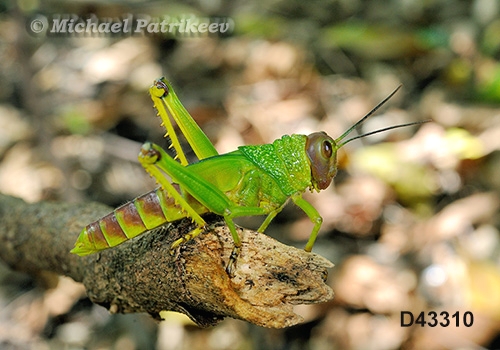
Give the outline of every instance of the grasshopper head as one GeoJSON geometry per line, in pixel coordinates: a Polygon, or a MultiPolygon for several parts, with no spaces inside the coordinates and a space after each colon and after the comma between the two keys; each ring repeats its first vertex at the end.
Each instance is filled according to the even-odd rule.
{"type": "Polygon", "coordinates": [[[306,147],[306,152],[310,162],[311,166],[312,184],[313,188],[319,191],[327,188],[336,174],[337,168],[337,150],[338,148],[335,141],[324,132],[316,132],[307,136],[306,147]]]}
{"type": "Polygon", "coordinates": [[[429,122],[430,120],[419,121],[415,122],[391,126],[373,131],[344,140],[350,133],[372,115],[396,93],[400,89],[401,84],[388,96],[378,104],[362,118],[349,128],[337,139],[333,139],[324,132],[317,132],[307,136],[306,146],[306,150],[311,166],[312,187],[317,191],[322,190],[327,188],[336,174],[337,168],[337,151],[346,144],[354,140],[367,136],[394,129],[429,122]]]}

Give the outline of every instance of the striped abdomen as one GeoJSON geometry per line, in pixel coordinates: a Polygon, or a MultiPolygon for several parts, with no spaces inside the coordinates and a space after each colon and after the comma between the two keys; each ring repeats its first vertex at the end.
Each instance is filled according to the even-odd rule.
{"type": "MultiPolygon", "coordinates": [[[[119,207],[109,214],[95,222],[88,225],[81,232],[71,252],[82,256],[90,254],[112,247],[116,246],[123,242],[152,229],[156,228],[168,222],[172,222],[186,217],[185,213],[160,187],[139,197],[119,207]]],[[[197,202],[191,197],[187,198],[189,204],[200,214],[207,212],[207,209],[197,202]]]]}

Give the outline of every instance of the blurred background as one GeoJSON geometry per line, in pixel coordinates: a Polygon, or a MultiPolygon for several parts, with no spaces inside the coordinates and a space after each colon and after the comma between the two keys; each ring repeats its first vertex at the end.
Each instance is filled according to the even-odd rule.
{"type": "MultiPolygon", "coordinates": [[[[339,152],[339,172],[333,185],[319,194],[305,194],[325,219],[314,251],[335,263],[328,280],[337,295],[330,303],[295,308],[305,319],[303,324],[284,330],[268,330],[230,319],[211,329],[200,329],[180,314],[167,313],[160,324],[145,315],[112,315],[87,299],[82,286],[65,277],[29,276],[12,271],[0,262],[0,349],[392,349],[500,349],[500,245],[499,241],[500,145],[500,3],[496,0],[425,0],[385,1],[381,0],[245,1],[214,0],[170,1],[111,1],[3,0],[0,4],[0,191],[32,202],[51,200],[66,202],[99,201],[115,207],[156,186],[135,160],[142,142],[149,140],[168,146],[146,90],[157,77],[164,75],[173,83],[179,97],[221,153],[233,150],[240,145],[269,143],[285,134],[324,131],[336,138],[401,83],[404,87],[354,135],[387,126],[429,119],[432,123],[396,130],[354,141],[339,152]],[[208,35],[169,33],[54,35],[40,29],[59,13],[82,18],[182,18],[186,16],[227,20],[235,25],[227,32],[208,35]],[[401,311],[450,313],[450,325],[401,327],[401,311]],[[473,316],[473,325],[467,328],[465,314],[468,310],[473,316]]],[[[285,243],[303,247],[313,226],[303,212],[290,205],[275,219],[266,233],[285,243]]],[[[258,217],[239,221],[245,227],[258,228],[258,217]]]]}

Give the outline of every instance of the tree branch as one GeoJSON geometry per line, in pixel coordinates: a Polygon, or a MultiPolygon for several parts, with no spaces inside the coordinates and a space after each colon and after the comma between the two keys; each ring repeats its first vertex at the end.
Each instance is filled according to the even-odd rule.
{"type": "Polygon", "coordinates": [[[0,194],[0,257],[12,268],[33,274],[45,271],[66,275],[84,284],[90,299],[114,312],[126,313],[137,312],[147,312],[157,319],[161,310],[179,311],[187,315],[200,326],[214,325],[225,317],[238,318],[261,326],[279,328],[293,325],[301,321],[301,317],[293,313],[293,305],[325,302],[333,298],[333,291],[325,282],[328,268],[334,267],[329,261],[315,254],[284,245],[265,235],[248,230],[239,230],[243,245],[231,279],[224,270],[234,245],[230,233],[219,217],[211,216],[207,218],[210,227],[209,231],[182,245],[174,256],[169,254],[170,244],[190,230],[190,221],[186,220],[152,231],[115,248],[85,257],[80,257],[69,253],[81,229],[87,224],[112,211],[109,207],[96,203],[76,204],[42,202],[34,204],[28,204],[19,199],[0,194]]]}

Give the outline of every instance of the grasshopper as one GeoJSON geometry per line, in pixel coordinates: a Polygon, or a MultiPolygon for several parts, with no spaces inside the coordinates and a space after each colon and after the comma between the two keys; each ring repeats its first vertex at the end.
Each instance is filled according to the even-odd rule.
{"type": "Polygon", "coordinates": [[[245,216],[267,215],[257,232],[263,233],[274,218],[290,200],[305,212],[314,225],[305,248],[309,253],[312,249],[322,224],[322,218],[316,209],[301,196],[307,189],[318,192],[327,188],[336,174],[337,168],[337,151],[351,141],[388,130],[423,123],[416,122],[391,126],[344,140],[351,132],[373,114],[398,91],[401,85],[338,138],[334,139],[323,132],[316,132],[309,135],[286,135],[270,144],[242,146],[232,152],[220,155],[208,138],[181,103],[169,82],[164,78],[160,78],[150,87],[150,94],[158,114],[176,152],[176,157],[169,156],[160,146],[148,142],[143,145],[139,154],[139,161],[146,171],[158,181],[160,187],[121,206],[106,216],[86,226],[79,236],[71,252],[83,256],[116,246],[136,236],[165,224],[189,217],[197,224],[194,229],[171,245],[171,251],[175,251],[178,246],[194,238],[204,231],[207,222],[200,215],[211,212],[223,217],[232,235],[235,248],[231,257],[236,258],[241,242],[234,223],[235,218],[245,216]],[[171,118],[175,122],[200,161],[189,164],[178,139],[171,118]]]}

